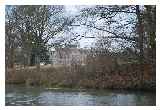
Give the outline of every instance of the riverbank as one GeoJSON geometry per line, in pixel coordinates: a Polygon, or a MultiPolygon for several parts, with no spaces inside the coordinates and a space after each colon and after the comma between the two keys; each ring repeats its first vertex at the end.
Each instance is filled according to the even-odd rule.
{"type": "Polygon", "coordinates": [[[117,68],[112,67],[109,69],[104,66],[99,66],[94,67],[89,65],[87,66],[81,66],[77,65],[71,66],[65,67],[67,66],[52,67],[54,66],[45,67],[41,67],[39,71],[35,68],[12,69],[7,69],[6,72],[6,84],[24,84],[28,86],[38,86],[51,87],[74,88],[83,88],[104,89],[138,89],[151,90],[155,90],[156,88],[156,76],[150,64],[145,64],[143,67],[144,72],[142,77],[140,73],[140,65],[136,64],[127,64],[129,65],[124,65],[120,66],[117,68]]]}

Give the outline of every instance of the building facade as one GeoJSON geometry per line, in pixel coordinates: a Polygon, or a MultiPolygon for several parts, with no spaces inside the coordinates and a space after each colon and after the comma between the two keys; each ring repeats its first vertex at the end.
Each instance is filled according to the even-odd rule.
{"type": "Polygon", "coordinates": [[[84,49],[72,48],[55,48],[57,49],[52,48],[51,50],[50,48],[50,58],[51,64],[56,65],[70,65],[74,64],[85,65],[85,62],[87,55],[86,51],[82,50],[84,49]]]}

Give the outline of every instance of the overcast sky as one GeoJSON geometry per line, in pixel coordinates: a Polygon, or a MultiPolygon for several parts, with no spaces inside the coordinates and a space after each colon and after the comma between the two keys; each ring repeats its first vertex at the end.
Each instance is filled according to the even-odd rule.
{"type": "MultiPolygon", "coordinates": [[[[76,34],[77,36],[77,34],[86,36],[87,37],[94,37],[98,38],[100,36],[96,33],[99,33],[100,31],[99,31],[95,29],[90,29],[84,26],[77,26],[73,28],[71,32],[76,34]]],[[[81,9],[86,8],[90,8],[94,6],[94,5],[89,6],[87,5],[65,5],[65,12],[66,16],[68,16],[73,17],[79,14],[81,9]]],[[[95,46],[93,45],[96,41],[96,39],[94,38],[81,38],[83,39],[79,40],[80,46],[81,48],[95,46]]],[[[125,20],[130,18],[127,14],[127,16],[122,14],[121,15],[116,17],[115,19],[121,20],[120,23],[125,23],[125,20]]],[[[63,38],[60,36],[63,36],[67,38],[72,36],[72,34],[69,34],[67,31],[66,33],[62,33],[58,35],[57,34],[57,38],[63,38]]],[[[121,44],[117,44],[114,40],[112,43],[112,47],[114,48],[118,48],[121,46],[119,45],[123,45],[121,42],[121,44]]],[[[102,29],[104,25],[104,21],[98,20],[96,21],[99,21],[95,23],[99,26],[103,25],[102,26],[102,29]]],[[[109,34],[101,31],[101,33],[102,36],[105,35],[109,34]]],[[[117,27],[114,25],[113,23],[113,27],[117,27]]],[[[116,28],[115,31],[117,31],[116,28]]]]}
{"type": "MultiPolygon", "coordinates": [[[[78,14],[79,14],[79,13],[82,8],[87,8],[92,6],[81,5],[77,6],[79,5],[67,5],[65,6],[66,12],[66,14],[70,16],[74,16],[78,14]]],[[[83,39],[79,40],[80,46],[80,48],[89,47],[91,47],[93,42],[96,40],[92,38],[81,38],[83,39]]],[[[75,27],[73,31],[74,32],[80,34],[85,33],[86,32],[86,28],[83,26],[79,27],[75,27]]],[[[88,32],[88,34],[87,32],[85,36],[92,36],[92,34],[88,32]]]]}
{"type": "MultiPolygon", "coordinates": [[[[74,17],[74,16],[78,15],[81,9],[86,7],[90,7],[92,6],[80,5],[65,5],[65,12],[66,16],[74,17]]],[[[78,35],[84,35],[85,33],[85,36],[90,36],[88,37],[93,36],[93,32],[88,32],[87,27],[83,26],[77,26],[73,28],[71,32],[76,34],[76,35],[80,34],[78,35]]],[[[92,38],[83,38],[79,40],[80,46],[80,48],[89,47],[91,47],[93,42],[96,40],[92,38]]],[[[73,34],[66,32],[65,33],[61,33],[57,35],[55,36],[57,36],[57,40],[60,38],[62,38],[62,36],[67,39],[67,37],[71,37],[73,34]]],[[[55,40],[54,38],[53,42],[55,40]]],[[[53,40],[49,41],[52,42],[52,41],[53,40]]]]}

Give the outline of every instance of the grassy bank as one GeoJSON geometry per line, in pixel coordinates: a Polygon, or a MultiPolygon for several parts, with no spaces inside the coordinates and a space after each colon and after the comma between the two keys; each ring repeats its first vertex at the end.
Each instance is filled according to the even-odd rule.
{"type": "Polygon", "coordinates": [[[6,72],[6,83],[17,84],[25,84],[29,86],[38,86],[53,87],[57,87],[78,88],[84,88],[105,89],[111,88],[116,89],[146,89],[151,90],[156,88],[156,78],[152,68],[150,64],[145,64],[143,67],[144,72],[143,75],[143,81],[140,72],[140,68],[138,64],[126,64],[128,65],[123,65],[116,68],[113,67],[107,68],[103,65],[99,66],[93,65],[82,66],[78,65],[74,65],[66,67],[67,66],[49,67],[41,67],[39,71],[35,68],[14,69],[7,69],[6,72]]]}

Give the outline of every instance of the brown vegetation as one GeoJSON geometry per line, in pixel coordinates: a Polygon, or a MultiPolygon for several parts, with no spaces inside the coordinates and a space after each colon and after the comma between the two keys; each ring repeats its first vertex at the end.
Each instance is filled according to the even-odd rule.
{"type": "Polygon", "coordinates": [[[39,71],[35,68],[29,68],[13,70],[6,70],[6,83],[19,84],[24,84],[33,86],[38,85],[36,86],[55,87],[70,87],[87,88],[106,89],[106,88],[127,89],[151,89],[149,90],[155,89],[156,85],[155,81],[156,77],[151,65],[149,64],[144,64],[143,67],[144,72],[143,81],[141,81],[140,67],[139,64],[129,64],[119,65],[119,67],[115,69],[114,67],[106,68],[106,66],[104,65],[97,65],[93,64],[89,64],[85,66],[75,65],[70,66],[48,67],[42,67],[39,71]]]}

